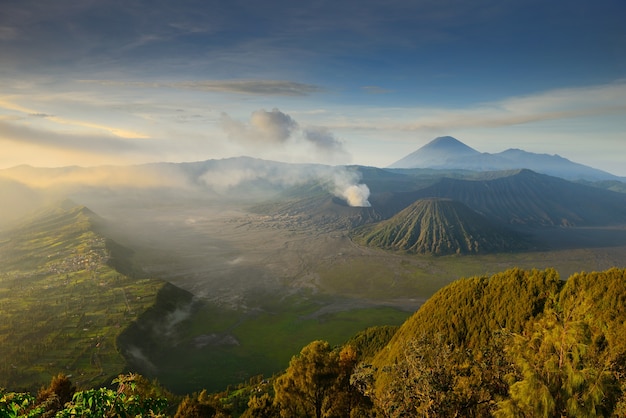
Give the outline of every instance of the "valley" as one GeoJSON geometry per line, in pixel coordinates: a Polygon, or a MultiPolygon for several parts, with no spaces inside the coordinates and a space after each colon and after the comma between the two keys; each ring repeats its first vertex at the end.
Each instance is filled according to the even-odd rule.
{"type": "Polygon", "coordinates": [[[217,391],[259,375],[269,376],[284,370],[290,358],[309,342],[322,339],[339,346],[360,331],[378,325],[400,325],[440,289],[462,277],[487,276],[515,267],[528,270],[554,268],[563,280],[577,272],[623,267],[626,254],[626,195],[589,183],[582,184],[522,169],[493,172],[454,170],[294,165],[244,158],[181,164],[157,164],[122,168],[102,167],[92,172],[100,179],[93,184],[90,168],[40,169],[26,167],[6,171],[8,202],[15,202],[16,208],[6,208],[0,233],[0,310],[14,312],[2,336],[5,346],[28,365],[15,372],[14,362],[1,365],[6,383],[32,387],[48,380],[60,362],[16,347],[26,343],[42,349],[60,343],[59,356],[65,356],[82,384],[107,380],[109,376],[127,369],[157,380],[177,394],[204,390],[217,391]],[[99,328],[80,354],[62,342],[62,336],[76,338],[97,322],[99,328]],[[34,328],[29,319],[38,320],[37,331],[12,340],[10,327],[34,328]],[[38,317],[41,306],[68,321],[56,324],[38,317]],[[77,287],[66,297],[61,292],[68,275],[77,287]],[[110,367],[100,367],[104,347],[110,357],[110,367]],[[39,208],[38,214],[20,218],[16,214],[39,208]],[[91,316],[89,327],[76,319],[91,316]]]}
{"type": "Polygon", "coordinates": [[[160,216],[140,211],[134,226],[144,233],[127,233],[135,230],[128,224],[113,234],[116,239],[135,250],[134,258],[150,275],[164,279],[195,295],[195,305],[184,312],[186,316],[168,338],[142,336],[132,343],[135,348],[149,353],[151,367],[137,361],[135,368],[178,391],[193,391],[201,387],[216,390],[258,374],[268,376],[282,369],[292,355],[308,342],[320,338],[338,345],[358,331],[372,325],[399,325],[439,289],[458,278],[492,274],[514,267],[529,269],[554,267],[564,279],[577,271],[597,271],[622,265],[626,251],[626,231],[622,228],[558,228],[538,234],[546,247],[542,250],[475,255],[457,255],[441,256],[405,254],[360,246],[353,241],[348,230],[330,232],[309,227],[299,229],[297,217],[269,217],[246,211],[245,206],[235,211],[204,207],[200,209],[159,209],[160,216]]]}

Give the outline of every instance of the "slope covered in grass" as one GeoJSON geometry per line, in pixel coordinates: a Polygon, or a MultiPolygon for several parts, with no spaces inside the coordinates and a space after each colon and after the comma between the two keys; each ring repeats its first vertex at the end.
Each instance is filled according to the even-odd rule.
{"type": "Polygon", "coordinates": [[[84,385],[110,381],[111,377],[123,371],[126,363],[117,347],[117,336],[155,302],[157,294],[165,283],[157,280],[133,278],[122,274],[109,265],[123,261],[124,256],[119,246],[115,247],[116,258],[112,258],[110,248],[112,242],[96,232],[97,216],[87,208],[66,201],[37,213],[14,228],[4,232],[0,239],[0,359],[0,387],[36,387],[61,372],[71,375],[77,384],[84,385]]]}

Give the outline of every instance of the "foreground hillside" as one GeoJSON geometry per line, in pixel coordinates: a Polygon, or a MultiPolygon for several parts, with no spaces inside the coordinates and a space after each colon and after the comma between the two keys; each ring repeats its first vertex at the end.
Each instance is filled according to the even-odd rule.
{"type": "Polygon", "coordinates": [[[574,274],[564,283],[554,269],[540,270],[511,269],[491,276],[479,276],[459,280],[441,289],[396,331],[389,327],[369,328],[342,346],[334,347],[324,341],[313,341],[293,357],[285,373],[270,380],[255,379],[235,390],[211,395],[203,392],[176,398],[138,376],[119,376],[117,391],[101,389],[97,392],[78,392],[70,403],[52,408],[50,400],[59,392],[67,396],[68,378],[60,376],[36,398],[29,394],[1,393],[0,410],[34,411],[30,416],[59,411],[57,416],[71,416],[71,411],[78,411],[86,416],[114,416],[118,413],[184,417],[206,416],[215,417],[241,416],[246,417],[423,417],[485,417],[621,417],[626,413],[626,270],[612,269],[602,272],[574,274]]]}
{"type": "Polygon", "coordinates": [[[157,280],[135,279],[119,272],[128,270],[128,265],[119,246],[97,233],[98,217],[88,209],[66,201],[41,211],[17,227],[3,232],[0,238],[0,355],[0,387],[36,387],[61,371],[72,376],[75,381],[83,385],[105,382],[125,369],[126,362],[117,348],[117,336],[154,303],[158,292],[163,288],[165,283],[157,280]]]}

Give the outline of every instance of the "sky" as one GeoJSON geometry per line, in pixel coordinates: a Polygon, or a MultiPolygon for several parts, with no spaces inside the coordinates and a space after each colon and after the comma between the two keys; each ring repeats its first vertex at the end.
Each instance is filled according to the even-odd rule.
{"type": "Polygon", "coordinates": [[[0,9],[0,169],[23,164],[46,167],[196,161],[246,155],[276,161],[387,166],[439,136],[449,135],[482,152],[493,153],[516,147],[530,152],[554,154],[626,177],[626,3],[622,0],[353,0],[311,1],[177,0],[3,0],[0,9]]]}

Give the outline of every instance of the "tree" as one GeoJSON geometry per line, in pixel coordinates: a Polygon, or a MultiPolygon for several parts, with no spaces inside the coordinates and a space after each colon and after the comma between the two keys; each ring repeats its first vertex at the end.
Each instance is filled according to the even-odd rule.
{"type": "Polygon", "coordinates": [[[333,392],[327,415],[334,417],[351,417],[368,416],[373,406],[370,399],[365,394],[360,392],[359,388],[356,384],[352,384],[352,376],[356,369],[359,361],[359,357],[355,348],[350,345],[346,345],[339,351],[338,358],[338,372],[333,392]]]}
{"type": "Polygon", "coordinates": [[[608,416],[613,412],[620,392],[619,383],[611,369],[611,365],[602,341],[602,331],[593,328],[587,315],[588,308],[584,305],[570,304],[566,310],[554,302],[541,318],[536,321],[528,332],[512,335],[506,350],[511,362],[516,365],[520,377],[509,387],[510,398],[499,403],[495,416],[502,417],[567,417],[585,417],[608,416]]]}
{"type": "Polygon", "coordinates": [[[200,392],[185,396],[176,411],[175,418],[203,418],[207,417],[220,418],[224,418],[229,416],[227,412],[222,408],[218,401],[209,395],[205,389],[200,392]]]}
{"type": "Polygon", "coordinates": [[[481,417],[490,415],[496,400],[506,395],[507,385],[502,381],[509,367],[502,355],[499,338],[495,334],[490,344],[481,349],[459,348],[446,342],[441,336],[432,338],[424,336],[406,342],[401,355],[395,364],[386,367],[386,373],[390,375],[384,388],[373,393],[376,409],[386,417],[410,417],[414,416],[427,417],[481,417]]]}
{"type": "Polygon", "coordinates": [[[280,414],[279,413],[278,407],[274,404],[273,400],[269,394],[266,393],[259,397],[255,396],[251,397],[248,403],[248,407],[245,412],[241,416],[241,418],[273,418],[280,414]]]}
{"type": "Polygon", "coordinates": [[[65,374],[59,373],[57,376],[53,377],[48,387],[42,388],[39,391],[36,398],[36,404],[44,406],[46,413],[41,416],[53,416],[64,407],[66,403],[71,401],[73,396],[76,391],[76,388],[65,374]]]}
{"type": "Polygon", "coordinates": [[[338,367],[338,355],[331,347],[328,342],[318,340],[309,344],[302,349],[299,355],[292,358],[286,372],[276,380],[274,385],[275,393],[275,401],[281,409],[281,416],[290,417],[311,417],[322,418],[331,405],[331,399],[335,395],[334,390],[339,372],[338,367]]]}

